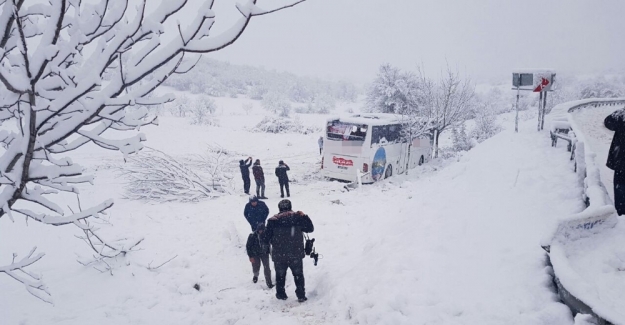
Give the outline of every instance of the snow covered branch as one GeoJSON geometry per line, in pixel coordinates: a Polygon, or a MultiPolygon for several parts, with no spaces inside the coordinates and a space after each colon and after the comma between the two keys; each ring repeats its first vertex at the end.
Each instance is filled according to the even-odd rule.
{"type": "Polygon", "coordinates": [[[45,254],[43,253],[38,253],[34,255],[36,248],[35,246],[27,256],[18,261],[14,260],[17,258],[17,254],[13,253],[13,259],[10,265],[0,266],[0,273],[4,273],[21,283],[25,286],[26,290],[34,296],[48,303],[52,303],[51,295],[40,276],[34,274],[24,269],[40,260],[45,254]]]}
{"type": "MultiPolygon", "coordinates": [[[[0,218],[6,215],[13,219],[11,211],[24,215],[29,219],[51,225],[78,224],[91,217],[96,217],[112,206],[111,200],[76,213],[69,213],[55,203],[50,195],[59,192],[79,192],[73,184],[92,181],[92,177],[84,174],[82,168],[63,155],[89,143],[111,150],[119,151],[126,156],[139,152],[143,147],[144,135],[137,132],[141,127],[159,122],[144,109],[134,109],[143,105],[157,105],[173,100],[169,97],[153,98],[150,94],[172,75],[186,72],[194,66],[194,61],[183,60],[188,53],[207,53],[220,50],[236,41],[245,30],[252,17],[271,13],[299,4],[304,0],[290,0],[280,7],[264,10],[256,6],[258,0],[247,0],[236,7],[242,15],[230,28],[221,33],[210,33],[216,18],[213,8],[214,0],[206,0],[194,10],[195,17],[182,16],[182,9],[190,3],[186,0],[166,0],[147,11],[147,0],[106,0],[95,2],[72,0],[41,1],[37,0],[0,0],[0,122],[14,125],[0,132],[0,145],[4,147],[0,159],[0,218]],[[185,19],[186,25],[171,29],[168,22],[185,19]],[[136,133],[124,139],[110,134],[123,131],[136,133]]],[[[94,238],[92,232],[86,239],[94,238]]]]}

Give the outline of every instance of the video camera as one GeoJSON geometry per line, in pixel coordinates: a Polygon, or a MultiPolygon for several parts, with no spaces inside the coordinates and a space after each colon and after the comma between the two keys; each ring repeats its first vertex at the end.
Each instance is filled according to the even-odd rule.
{"type": "Polygon", "coordinates": [[[314,238],[310,239],[306,234],[305,250],[305,254],[311,256],[309,257],[314,259],[314,264],[316,267],[318,262],[319,256],[319,254],[315,251],[314,244],[315,239],[314,238]]]}

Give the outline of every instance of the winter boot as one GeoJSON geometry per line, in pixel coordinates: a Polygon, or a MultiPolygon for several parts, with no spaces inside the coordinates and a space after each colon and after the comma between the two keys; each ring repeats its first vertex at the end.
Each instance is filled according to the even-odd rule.
{"type": "Polygon", "coordinates": [[[253,278],[253,283],[257,283],[258,279],[257,275],[256,277],[255,275],[253,278]]]}
{"type": "Polygon", "coordinates": [[[304,295],[304,297],[298,298],[298,302],[302,303],[303,302],[307,301],[307,299],[304,295]]]}
{"type": "Polygon", "coordinates": [[[285,294],[287,293],[276,293],[276,298],[280,300],[285,300],[289,297],[285,294]]]}
{"type": "Polygon", "coordinates": [[[267,286],[270,290],[271,289],[275,286],[271,283],[268,283],[267,286]]]}

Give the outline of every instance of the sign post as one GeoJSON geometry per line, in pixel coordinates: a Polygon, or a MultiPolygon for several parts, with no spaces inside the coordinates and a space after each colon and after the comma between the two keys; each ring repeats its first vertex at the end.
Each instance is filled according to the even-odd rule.
{"type": "Polygon", "coordinates": [[[516,102],[515,132],[518,132],[518,106],[519,104],[520,90],[525,90],[539,93],[537,128],[538,131],[543,130],[546,111],[547,99],[547,92],[552,90],[552,86],[555,79],[555,72],[551,70],[523,70],[521,71],[513,72],[513,90],[517,90],[516,102]]]}

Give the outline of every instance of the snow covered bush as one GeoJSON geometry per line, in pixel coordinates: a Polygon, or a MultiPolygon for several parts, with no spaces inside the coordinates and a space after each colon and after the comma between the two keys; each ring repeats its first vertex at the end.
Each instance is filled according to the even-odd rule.
{"type": "Polygon", "coordinates": [[[191,102],[189,98],[185,95],[184,94],[181,96],[177,97],[174,101],[174,102],[169,105],[170,111],[173,116],[181,117],[185,117],[187,112],[190,110],[191,106],[191,102]]]}
{"type": "Polygon", "coordinates": [[[213,115],[217,111],[217,106],[214,100],[204,95],[197,98],[193,103],[191,107],[191,123],[197,125],[213,125],[218,126],[219,124],[218,120],[215,119],[213,115]]]}
{"type": "Polygon", "coordinates": [[[284,94],[277,92],[270,92],[265,95],[262,101],[262,106],[266,109],[272,112],[277,114],[282,117],[289,117],[291,109],[291,104],[288,98],[284,94]]]}
{"type": "Polygon", "coordinates": [[[501,131],[502,127],[498,124],[497,119],[497,115],[493,106],[485,105],[481,105],[480,109],[476,110],[476,115],[474,119],[475,125],[473,129],[470,133],[470,137],[474,139],[478,142],[481,142],[493,136],[501,131]]]}
{"type": "Polygon", "coordinates": [[[454,151],[466,151],[470,150],[473,146],[471,139],[467,133],[465,124],[461,122],[460,126],[452,128],[452,143],[453,143],[452,147],[454,151]]]}
{"type": "Polygon", "coordinates": [[[321,129],[302,125],[301,121],[298,119],[293,119],[281,117],[273,117],[267,116],[260,122],[250,131],[254,132],[275,133],[299,133],[306,134],[317,133],[321,131],[321,129]]]}
{"type": "Polygon", "coordinates": [[[248,115],[250,114],[253,108],[253,104],[248,102],[249,103],[246,103],[242,104],[242,108],[244,112],[248,115]]]}
{"type": "MultiPolygon", "coordinates": [[[[14,218],[18,215],[46,225],[76,225],[86,232],[87,239],[98,237],[87,219],[99,217],[114,204],[110,199],[90,207],[75,206],[67,207],[56,202],[59,191],[78,195],[77,183],[93,183],[94,178],[65,154],[90,143],[109,150],[119,151],[127,157],[141,150],[146,137],[137,131],[140,127],[156,123],[156,119],[144,109],[129,112],[128,107],[158,105],[173,99],[169,97],[149,97],[150,93],[173,74],[186,72],[194,66],[195,60],[183,60],[188,54],[213,52],[223,49],[237,40],[247,27],[251,18],[295,5],[303,0],[291,0],[282,7],[264,11],[253,0],[236,6],[241,17],[222,33],[211,33],[216,17],[211,0],[193,6],[194,17],[181,17],[181,11],[189,2],[182,0],[171,0],[154,3],[148,10],[146,2],[58,0],[54,1],[21,0],[17,1],[0,1],[0,122],[8,126],[0,132],[0,141],[4,147],[0,159],[0,217],[14,218]],[[169,28],[167,22],[181,19],[186,23],[169,28]],[[134,133],[126,138],[117,134],[124,131],[134,133]]],[[[0,266],[0,271],[24,284],[28,292],[50,303],[51,297],[40,277],[24,269],[43,258],[43,253],[34,254],[34,248],[25,258],[12,260],[8,265],[0,266]]],[[[101,255],[104,247],[126,254],[127,248],[103,241],[96,253],[101,255]]]]}

